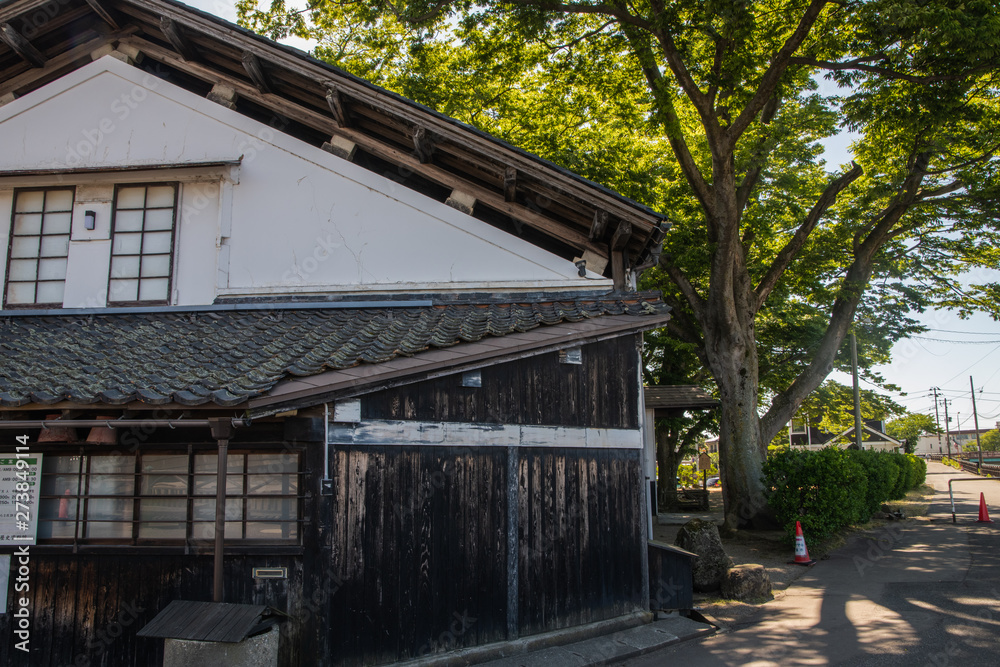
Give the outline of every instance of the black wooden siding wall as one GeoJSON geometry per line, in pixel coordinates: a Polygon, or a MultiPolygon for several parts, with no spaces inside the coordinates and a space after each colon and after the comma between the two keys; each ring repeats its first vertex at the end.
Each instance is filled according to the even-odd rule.
{"type": "MultiPolygon", "coordinates": [[[[11,556],[13,574],[8,585],[6,614],[0,615],[0,665],[18,667],[129,667],[144,667],[162,664],[164,640],[135,637],[136,633],[173,599],[211,601],[213,592],[213,557],[209,555],[186,555],[178,550],[168,554],[155,548],[118,546],[76,554],[46,546],[31,546],[28,594],[15,591],[17,556],[11,556]],[[27,596],[30,602],[30,653],[15,650],[16,598],[27,596]]],[[[323,464],[322,447],[317,443],[303,447],[295,442],[251,441],[241,439],[263,429],[238,431],[233,443],[245,447],[259,446],[261,451],[278,452],[290,444],[302,453],[307,483],[317,488],[304,499],[303,554],[275,555],[227,553],[224,560],[225,602],[269,605],[294,617],[281,624],[280,667],[313,664],[315,656],[320,655],[327,596],[322,583],[329,575],[328,559],[316,549],[322,502],[318,502],[318,477],[323,464]],[[288,567],[288,579],[253,580],[253,567],[288,567]]],[[[161,429],[154,437],[174,435],[161,429]]],[[[268,547],[256,547],[266,554],[268,547]]]]}
{"type": "MultiPolygon", "coordinates": [[[[162,665],[164,640],[135,637],[136,633],[173,599],[211,600],[213,563],[211,556],[63,555],[31,555],[29,588],[30,612],[30,654],[15,649],[14,621],[14,595],[14,576],[9,590],[7,614],[0,617],[0,664],[20,667],[93,666],[110,667],[162,665]]],[[[225,561],[226,601],[270,605],[294,613],[300,610],[303,574],[300,557],[227,556],[225,561]],[[289,567],[289,580],[253,580],[250,575],[254,567],[289,567]]],[[[283,666],[301,665],[305,646],[304,625],[285,624],[281,641],[283,666]]]]}
{"type": "MultiPolygon", "coordinates": [[[[643,553],[640,450],[606,450],[553,448],[362,446],[334,446],[330,459],[334,493],[329,506],[331,522],[323,534],[337,586],[330,603],[327,642],[333,664],[355,665],[385,663],[611,618],[644,608],[642,570],[643,553]]],[[[627,429],[638,429],[638,337],[632,335],[583,346],[581,365],[559,363],[557,352],[481,369],[481,387],[461,387],[460,374],[403,386],[362,396],[362,419],[469,422],[627,429]]]]}
{"type": "MultiPolygon", "coordinates": [[[[294,617],[283,624],[280,657],[282,667],[303,664],[359,665],[393,661],[610,618],[643,608],[640,451],[538,448],[359,446],[330,448],[333,496],[320,495],[321,444],[305,446],[306,496],[302,555],[226,555],[226,601],[272,605],[294,617]],[[253,566],[289,567],[288,580],[255,581],[250,576],[253,566]]],[[[31,654],[14,649],[14,577],[9,583],[7,612],[0,621],[0,665],[60,666],[65,665],[156,665],[162,660],[163,640],[137,638],[134,634],[172,599],[210,600],[212,591],[212,557],[122,549],[89,554],[54,553],[38,546],[31,555],[31,654]],[[143,609],[127,624],[129,608],[143,609]]],[[[637,337],[627,336],[583,347],[583,365],[559,364],[556,353],[482,369],[482,388],[462,388],[450,377],[379,392],[362,400],[363,417],[637,429],[637,337]]]]}
{"type": "Polygon", "coordinates": [[[638,429],[638,336],[624,336],[583,346],[581,365],[559,363],[555,352],[481,369],[482,387],[460,387],[460,375],[453,375],[365,395],[362,401],[362,419],[388,419],[616,428],[638,429]]]}
{"type": "Polygon", "coordinates": [[[370,446],[335,448],[330,459],[334,484],[330,550],[336,589],[329,603],[328,628],[332,665],[358,665],[384,663],[512,638],[508,630],[508,576],[514,580],[517,602],[515,635],[521,636],[610,618],[642,609],[642,516],[639,450],[465,448],[370,446]],[[517,563],[508,563],[507,468],[509,454],[517,458],[515,550],[517,563]]]}

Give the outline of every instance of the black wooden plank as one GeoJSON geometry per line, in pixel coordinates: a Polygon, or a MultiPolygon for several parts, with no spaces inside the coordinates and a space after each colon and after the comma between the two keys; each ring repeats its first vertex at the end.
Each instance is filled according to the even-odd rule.
{"type": "Polygon", "coordinates": [[[635,374],[624,369],[633,369],[637,360],[634,335],[584,346],[582,366],[559,364],[557,352],[486,367],[481,371],[483,387],[474,388],[460,387],[459,376],[453,375],[376,392],[365,396],[362,405],[362,416],[366,419],[403,419],[433,421],[464,421],[493,423],[548,424],[610,428],[636,428],[638,424],[638,389],[635,374]]]}

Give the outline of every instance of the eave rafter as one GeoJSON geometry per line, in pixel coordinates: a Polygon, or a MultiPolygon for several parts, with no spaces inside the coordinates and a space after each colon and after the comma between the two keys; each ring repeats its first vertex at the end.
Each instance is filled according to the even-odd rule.
{"type": "Polygon", "coordinates": [[[10,23],[0,23],[0,41],[2,41],[24,60],[36,68],[43,68],[49,59],[39,51],[39,50],[10,23]]]}
{"type": "MultiPolygon", "coordinates": [[[[608,259],[619,251],[626,265],[635,265],[647,255],[660,218],[537,159],[513,149],[459,123],[437,115],[350,76],[339,74],[290,50],[179,7],[156,0],[81,0],[80,5],[63,11],[90,11],[96,31],[123,28],[103,41],[117,37],[149,58],[210,84],[227,86],[241,97],[330,137],[350,160],[354,154],[354,147],[440,186],[475,197],[476,204],[531,227],[575,249],[608,259]],[[613,228],[615,239],[607,238],[613,228]]],[[[56,67],[66,68],[100,45],[96,40],[60,53],[30,53],[31,44],[20,40],[16,53],[26,60],[33,58],[33,69],[6,77],[0,69],[0,92],[28,92],[56,67]]],[[[0,10],[0,21],[8,23],[43,4],[43,0],[15,0],[19,13],[0,10]]]]}

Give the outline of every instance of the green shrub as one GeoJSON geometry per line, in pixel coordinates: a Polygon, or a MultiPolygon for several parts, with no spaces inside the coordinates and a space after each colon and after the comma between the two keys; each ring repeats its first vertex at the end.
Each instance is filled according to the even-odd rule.
{"type": "Polygon", "coordinates": [[[896,454],[887,452],[867,450],[862,451],[850,450],[849,455],[859,463],[864,469],[868,484],[864,500],[864,516],[859,520],[866,521],[879,511],[881,504],[888,500],[896,487],[900,469],[892,459],[896,454]]]}
{"type": "Polygon", "coordinates": [[[907,492],[911,488],[911,480],[914,476],[914,471],[909,462],[904,454],[890,453],[890,459],[900,472],[892,491],[887,499],[898,500],[905,498],[907,492]]]}
{"type": "Polygon", "coordinates": [[[851,455],[835,446],[814,452],[792,449],[778,453],[767,460],[763,470],[763,479],[769,505],[788,534],[794,534],[795,521],[800,521],[804,530],[814,539],[823,539],[845,525],[861,520],[867,510],[866,499],[868,484],[864,467],[851,455]]]}
{"type": "Polygon", "coordinates": [[[911,466],[912,476],[910,489],[916,489],[923,485],[926,481],[927,463],[923,458],[910,454],[906,454],[911,466]]]}

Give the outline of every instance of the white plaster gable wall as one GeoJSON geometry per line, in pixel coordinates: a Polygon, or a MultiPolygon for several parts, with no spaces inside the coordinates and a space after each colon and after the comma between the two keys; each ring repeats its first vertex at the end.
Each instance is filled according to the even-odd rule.
{"type": "Polygon", "coordinates": [[[242,159],[237,185],[217,184],[213,193],[193,190],[206,184],[185,184],[178,231],[174,303],[210,303],[216,292],[226,294],[443,289],[593,287],[610,285],[609,281],[580,278],[573,264],[400,185],[107,56],[27,96],[0,107],[0,170],[173,164],[242,159]]]}

